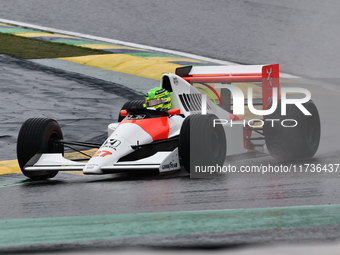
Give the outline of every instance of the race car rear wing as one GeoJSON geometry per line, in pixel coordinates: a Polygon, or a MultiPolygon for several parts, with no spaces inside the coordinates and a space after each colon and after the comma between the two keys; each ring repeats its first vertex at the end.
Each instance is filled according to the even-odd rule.
{"type": "MultiPolygon", "coordinates": [[[[250,82],[262,82],[262,100],[263,110],[267,110],[269,105],[272,100],[272,89],[276,86],[278,93],[278,99],[279,97],[279,64],[272,65],[248,65],[226,66],[191,66],[181,67],[176,69],[176,75],[180,76],[185,80],[190,83],[230,83],[243,82],[241,83],[250,82]]],[[[221,97],[223,97],[223,91],[221,91],[221,97]]]]}

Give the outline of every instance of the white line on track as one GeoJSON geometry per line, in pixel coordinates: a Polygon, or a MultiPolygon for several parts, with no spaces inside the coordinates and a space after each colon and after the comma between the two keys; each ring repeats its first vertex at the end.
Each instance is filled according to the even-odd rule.
{"type": "MultiPolygon", "coordinates": [[[[134,47],[149,50],[156,51],[168,54],[172,54],[180,56],[187,58],[190,58],[202,61],[210,62],[223,65],[240,65],[240,64],[232,62],[221,60],[210,58],[188,53],[178,51],[155,47],[134,43],[128,42],[107,38],[90,35],[58,29],[52,28],[21,22],[5,19],[0,18],[0,22],[12,25],[14,25],[26,28],[35,29],[43,31],[57,33],[65,35],[74,36],[102,42],[117,44],[126,46],[130,47],[134,47]]],[[[280,78],[299,78],[301,77],[290,75],[291,74],[280,73],[280,78]]]]}

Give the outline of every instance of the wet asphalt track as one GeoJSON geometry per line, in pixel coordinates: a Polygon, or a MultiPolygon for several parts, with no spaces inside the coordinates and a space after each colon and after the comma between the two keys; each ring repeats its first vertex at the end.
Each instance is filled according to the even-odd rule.
{"type": "MultiPolygon", "coordinates": [[[[7,181],[1,189],[1,209],[0,220],[51,217],[102,215],[185,211],[254,208],[288,207],[295,206],[340,204],[339,173],[310,173],[234,174],[224,175],[220,178],[206,179],[190,179],[186,171],[181,172],[163,176],[117,175],[95,176],[82,176],[64,173],[60,173],[52,180],[40,182],[24,182],[25,178],[20,175],[3,176],[7,181]]],[[[10,89],[3,89],[2,93],[11,107],[1,106],[7,113],[2,116],[1,129],[4,134],[0,140],[7,149],[2,151],[6,156],[7,150],[15,154],[15,139],[21,123],[28,117],[54,117],[61,123],[66,138],[83,140],[83,133],[91,134],[85,138],[90,141],[105,139],[106,124],[115,120],[120,105],[132,96],[128,91],[105,91],[102,83],[83,76],[32,65],[2,56],[0,67],[7,74],[2,76],[1,84],[11,84],[10,89]],[[19,92],[25,96],[25,100],[18,100],[19,92]]],[[[200,234],[154,237],[139,237],[116,240],[89,242],[74,242],[69,244],[37,246],[33,249],[77,248],[82,247],[109,247],[143,245],[164,247],[169,246],[226,245],[261,243],[295,242],[333,240],[339,238],[339,228],[336,224],[327,226],[303,227],[246,231],[238,231],[215,234],[200,234]]],[[[330,124],[323,124],[322,143],[315,159],[296,163],[339,163],[340,150],[333,135],[338,131],[330,124]]],[[[317,94],[315,98],[316,104],[321,103],[320,113],[325,122],[332,120],[324,112],[332,109],[324,98],[333,96],[335,100],[339,95],[330,90],[323,90],[323,94],[317,94]]],[[[268,164],[281,164],[269,156],[263,156],[259,158],[230,162],[234,166],[268,164]]]]}
{"type": "MultiPolygon", "coordinates": [[[[167,176],[147,177],[138,176],[112,175],[95,177],[60,174],[53,180],[41,183],[28,183],[21,185],[1,188],[1,219],[9,219],[131,213],[227,209],[339,204],[339,177],[335,174],[305,174],[229,175],[219,179],[204,179],[190,180],[188,175],[184,171],[167,176]]],[[[1,95],[5,95],[6,101],[2,100],[1,108],[7,111],[2,116],[0,145],[9,148],[2,153],[1,159],[11,159],[14,152],[15,139],[20,123],[29,117],[46,116],[56,118],[61,124],[65,135],[73,139],[83,138],[81,134],[89,132],[89,139],[103,139],[107,123],[116,118],[119,109],[128,96],[118,95],[112,91],[108,93],[100,86],[90,86],[90,82],[68,76],[28,69],[13,63],[0,64],[1,71],[1,95]],[[15,84],[9,91],[6,84],[15,84]],[[27,98],[18,97],[18,91],[27,98]]],[[[213,35],[201,38],[195,47],[186,48],[186,43],[193,39],[189,36],[182,40],[167,40],[177,30],[143,26],[143,22],[133,22],[136,17],[127,14],[132,10],[128,5],[119,7],[126,11],[120,14],[133,19],[129,22],[121,17],[122,24],[130,28],[137,24],[136,30],[142,31],[143,27],[149,32],[149,37],[144,33],[135,33],[132,41],[133,30],[123,33],[123,27],[104,26],[104,20],[110,20],[109,14],[103,15],[104,9],[82,16],[74,9],[76,4],[69,4],[63,13],[74,13],[68,17],[78,22],[62,21],[61,17],[53,17],[50,12],[50,7],[41,5],[42,11],[37,7],[30,10],[40,15],[20,11],[20,6],[14,4],[21,2],[24,9],[24,1],[12,1],[4,4],[4,10],[11,10],[7,14],[0,11],[1,17],[119,39],[182,50],[187,52],[191,50],[198,54],[207,55],[203,48],[209,49],[208,56],[246,63],[279,62],[285,71],[295,74],[314,74],[314,70],[327,70],[333,75],[337,74],[334,65],[329,68],[325,64],[326,58],[321,58],[327,47],[316,53],[319,57],[305,64],[310,57],[308,53],[294,54],[293,50],[280,52],[278,47],[271,51],[281,57],[266,57],[261,38],[254,33],[251,37],[255,40],[250,43],[244,32],[232,34],[241,37],[239,41],[246,42],[246,47],[242,44],[235,48],[235,43],[227,40],[223,41],[236,50],[216,53],[224,48],[218,38],[215,46],[207,45],[213,35]],[[160,34],[159,28],[167,35],[161,36],[161,42],[149,38],[160,34]],[[301,67],[301,72],[294,72],[297,66],[301,67]]],[[[120,241],[108,241],[80,244],[101,247],[110,246],[146,244],[163,246],[196,245],[199,239],[201,244],[232,244],[282,242],[333,240],[339,238],[339,226],[324,226],[320,227],[235,232],[231,233],[169,237],[137,238],[120,241]]],[[[323,122],[323,133],[322,142],[316,158],[312,161],[297,163],[339,163],[340,151],[338,133],[338,106],[339,91],[337,87],[326,88],[316,93],[312,92],[313,98],[319,108],[323,122]]],[[[314,10],[312,6],[302,6],[291,9],[274,5],[264,5],[259,11],[270,10],[284,10],[272,19],[285,27],[287,12],[294,17],[301,16],[301,25],[306,23],[305,18],[310,15],[329,20],[336,19],[332,9],[329,16],[314,10]]],[[[239,7],[248,14],[239,16],[244,20],[249,16],[256,20],[264,15],[254,15],[253,8],[260,6],[259,1],[237,3],[233,2],[233,6],[239,7]],[[242,8],[251,5],[252,10],[242,8]]],[[[269,155],[262,158],[233,163],[237,165],[244,164],[277,163],[269,155]]],[[[315,39],[309,29],[304,40],[315,39]]],[[[87,1],[83,10],[91,10],[91,1],[87,1]]],[[[312,40],[308,41],[303,51],[310,50],[312,40]]],[[[203,21],[199,27],[204,30],[209,20],[203,21]]],[[[184,21],[169,18],[170,24],[184,21]]],[[[268,27],[264,26],[261,29],[263,37],[268,27]]],[[[21,176],[14,175],[12,178],[23,180],[21,176]]],[[[230,14],[222,17],[233,17],[237,19],[236,15],[230,14]]],[[[273,36],[272,41],[281,39],[273,36]]],[[[111,14],[112,19],[119,18],[111,14]]],[[[292,25],[296,31],[300,28],[292,25]]],[[[289,42],[291,48],[295,42],[289,42]]],[[[167,15],[175,12],[169,11],[167,15]]]]}
{"type": "Polygon", "coordinates": [[[84,0],[65,1],[61,0],[50,1],[38,0],[14,0],[1,2],[0,17],[2,18],[109,38],[187,52],[209,57],[246,64],[273,63],[280,63],[280,70],[284,72],[305,77],[339,78],[340,51],[338,45],[340,37],[340,31],[338,28],[340,3],[336,0],[296,0],[233,0],[229,1],[219,0],[210,1],[198,0],[162,0],[114,1],[102,0],[98,1],[84,0]]]}
{"type": "Polygon", "coordinates": [[[1,73],[0,82],[1,86],[0,88],[2,99],[0,103],[0,108],[2,112],[1,119],[0,143],[3,148],[9,147],[1,153],[0,160],[16,159],[15,145],[19,129],[21,125],[26,119],[36,117],[43,117],[52,118],[58,121],[69,140],[94,141],[100,142],[105,140],[105,133],[108,123],[116,122],[121,107],[125,102],[137,98],[143,98],[142,94],[115,83],[109,82],[78,74],[53,69],[35,64],[27,61],[17,60],[0,54],[0,69],[1,73]]]}

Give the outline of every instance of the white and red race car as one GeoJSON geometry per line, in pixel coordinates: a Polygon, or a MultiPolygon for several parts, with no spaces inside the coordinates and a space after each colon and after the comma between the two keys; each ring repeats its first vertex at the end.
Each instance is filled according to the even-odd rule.
{"type": "Polygon", "coordinates": [[[52,178],[60,171],[71,171],[78,170],[86,174],[101,174],[131,171],[140,171],[154,169],[161,173],[180,170],[182,165],[189,173],[197,165],[223,165],[229,156],[248,154],[253,154],[257,147],[266,144],[268,150],[272,156],[280,160],[286,160],[312,157],[317,151],[320,138],[320,121],[317,109],[311,100],[302,104],[312,115],[306,115],[294,104],[287,104],[287,114],[282,117],[280,100],[272,100],[279,91],[279,65],[257,65],[239,66],[190,66],[176,69],[176,74],[168,73],[162,76],[160,86],[170,92],[172,103],[171,109],[167,112],[150,110],[143,108],[143,100],[136,100],[125,103],[121,111],[117,123],[108,124],[108,139],[102,144],[96,144],[64,140],[60,126],[55,120],[43,118],[32,118],[25,121],[20,130],[17,143],[17,155],[20,168],[25,176],[36,179],[52,178]],[[248,121],[232,113],[231,107],[236,108],[236,93],[235,86],[230,84],[252,82],[262,83],[262,100],[248,100],[248,106],[258,103],[262,105],[264,110],[271,109],[270,104],[277,106],[272,113],[259,119],[248,121]],[[66,159],[64,155],[64,145],[79,145],[90,147],[99,148],[91,158],[82,161],[66,159]],[[292,125],[281,125],[286,120],[295,121],[292,125]],[[231,99],[230,90],[235,96],[231,99]],[[220,90],[216,85],[222,83],[220,90]],[[224,84],[231,85],[226,89],[224,84]],[[259,140],[264,143],[256,144],[259,140]],[[211,99],[207,100],[208,95],[211,99]]]}

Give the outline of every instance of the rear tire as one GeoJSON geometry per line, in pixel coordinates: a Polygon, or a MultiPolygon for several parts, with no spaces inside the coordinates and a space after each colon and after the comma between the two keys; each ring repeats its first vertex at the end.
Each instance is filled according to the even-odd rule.
{"type": "MultiPolygon", "coordinates": [[[[319,114],[315,104],[311,100],[302,105],[313,115],[309,116],[304,115],[294,104],[288,104],[287,107],[286,116],[281,116],[281,103],[279,100],[277,109],[273,114],[266,116],[266,119],[279,119],[281,121],[285,119],[291,119],[296,120],[298,124],[294,127],[284,127],[276,120],[272,128],[272,121],[265,121],[264,130],[265,139],[268,150],[273,157],[281,161],[309,158],[313,157],[317,150],[319,145],[321,129],[319,114]]],[[[287,121],[287,125],[294,125],[291,124],[287,121]]]]}
{"type": "MultiPolygon", "coordinates": [[[[132,100],[127,102],[122,106],[121,110],[132,109],[144,109],[143,103],[144,105],[145,101],[143,100],[132,100]]],[[[126,116],[121,116],[119,112],[118,118],[118,122],[121,122],[125,117],[126,116]]]]}
{"type": "Polygon", "coordinates": [[[56,121],[52,119],[42,118],[30,118],[24,122],[19,132],[17,143],[17,156],[19,165],[23,174],[27,177],[34,179],[40,179],[53,178],[59,171],[25,171],[24,168],[27,163],[38,153],[64,153],[64,146],[59,143],[54,143],[53,140],[63,139],[63,135],[61,129],[59,125],[56,121]]]}
{"type": "Polygon", "coordinates": [[[215,165],[223,166],[226,155],[226,137],[222,125],[213,126],[213,120],[218,119],[216,115],[210,114],[204,115],[194,114],[196,115],[191,115],[186,118],[183,123],[180,131],[179,146],[179,155],[180,155],[182,164],[188,173],[195,173],[195,167],[198,166],[202,167],[207,166],[217,166],[215,165]]]}

